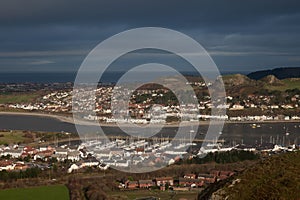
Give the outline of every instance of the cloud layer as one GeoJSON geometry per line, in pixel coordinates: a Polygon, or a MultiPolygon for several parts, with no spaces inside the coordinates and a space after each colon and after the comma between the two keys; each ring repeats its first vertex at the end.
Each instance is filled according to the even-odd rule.
{"type": "MultiPolygon", "coordinates": [[[[130,28],[153,26],[169,28],[180,31],[194,38],[206,48],[222,71],[252,71],[258,69],[274,68],[280,66],[299,66],[300,54],[300,42],[299,38],[300,32],[300,2],[291,0],[266,1],[256,0],[241,1],[237,0],[209,0],[205,1],[195,0],[188,1],[176,0],[151,1],[135,0],[110,1],[102,0],[74,0],[70,1],[62,0],[43,1],[37,0],[1,0],[0,5],[0,71],[22,71],[33,68],[38,71],[76,71],[87,53],[100,42],[112,35],[130,28]]],[[[131,60],[136,58],[132,55],[131,60]]]]}

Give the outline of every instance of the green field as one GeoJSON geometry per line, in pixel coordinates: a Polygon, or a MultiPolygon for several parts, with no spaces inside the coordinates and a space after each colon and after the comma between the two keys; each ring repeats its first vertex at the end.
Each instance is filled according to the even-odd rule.
{"type": "Polygon", "coordinates": [[[7,200],[68,200],[69,198],[68,189],[63,185],[57,185],[53,186],[46,186],[30,188],[20,188],[14,189],[0,190],[0,199],[7,200]]]}
{"type": "Polygon", "coordinates": [[[170,200],[168,199],[178,200],[180,199],[193,200],[197,198],[198,191],[188,191],[184,192],[178,191],[172,191],[148,190],[133,190],[131,191],[123,191],[108,193],[111,197],[116,197],[114,198],[120,197],[118,198],[124,199],[133,200],[137,198],[148,197],[154,197],[158,198],[162,200],[170,200]]]}
{"type": "Polygon", "coordinates": [[[265,89],[274,90],[284,91],[288,89],[293,89],[297,88],[300,89],[300,80],[299,78],[295,79],[297,78],[293,78],[289,79],[285,79],[281,80],[284,84],[285,85],[275,86],[269,86],[271,85],[264,86],[267,88],[265,89]]]}
{"type": "Polygon", "coordinates": [[[24,137],[24,133],[21,131],[0,131],[0,145],[3,144],[14,144],[27,142],[31,141],[29,139],[24,137]]]}
{"type": "Polygon", "coordinates": [[[17,103],[30,103],[34,102],[34,101],[38,96],[39,98],[39,94],[29,93],[18,93],[14,94],[1,94],[0,97],[0,104],[17,103]]]}

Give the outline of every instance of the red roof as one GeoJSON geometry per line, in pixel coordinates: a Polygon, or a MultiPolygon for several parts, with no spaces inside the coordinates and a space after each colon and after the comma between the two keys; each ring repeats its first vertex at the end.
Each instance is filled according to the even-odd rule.
{"type": "Polygon", "coordinates": [[[4,160],[6,161],[0,161],[0,167],[5,167],[12,164],[14,163],[11,161],[4,160]]]}
{"type": "Polygon", "coordinates": [[[173,180],[173,178],[171,177],[160,177],[155,179],[158,181],[167,180],[173,180]]]}

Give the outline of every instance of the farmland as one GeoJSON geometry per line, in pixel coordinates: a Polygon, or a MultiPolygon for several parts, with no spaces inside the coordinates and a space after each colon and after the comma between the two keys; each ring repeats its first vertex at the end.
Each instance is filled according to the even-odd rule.
{"type": "Polygon", "coordinates": [[[69,198],[68,190],[65,186],[61,185],[55,185],[53,186],[45,186],[30,188],[19,188],[15,189],[1,190],[0,193],[0,199],[7,199],[22,200],[26,199],[27,200],[37,200],[41,199],[46,200],[54,200],[52,199],[59,200],[68,200],[69,198]]]}
{"type": "Polygon", "coordinates": [[[23,103],[34,102],[39,96],[39,94],[37,93],[9,93],[7,94],[1,94],[0,97],[0,104],[5,104],[12,103],[10,104],[19,103],[23,103]]]}
{"type": "Polygon", "coordinates": [[[171,199],[178,200],[183,198],[189,200],[193,200],[197,198],[198,191],[182,191],[184,192],[178,191],[180,192],[174,191],[166,191],[152,190],[154,191],[148,190],[135,190],[131,191],[127,191],[117,192],[110,193],[111,197],[122,199],[126,199],[130,200],[139,198],[148,197],[155,197],[159,199],[171,199]]]}
{"type": "Polygon", "coordinates": [[[3,130],[1,131],[0,132],[0,145],[7,144],[5,145],[11,144],[15,144],[22,143],[31,142],[31,138],[27,138],[25,137],[25,133],[22,131],[7,131],[3,130]]]}

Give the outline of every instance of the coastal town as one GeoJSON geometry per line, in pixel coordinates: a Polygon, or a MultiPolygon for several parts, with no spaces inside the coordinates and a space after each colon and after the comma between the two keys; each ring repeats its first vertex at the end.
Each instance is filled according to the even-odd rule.
{"type": "MultiPolygon", "coordinates": [[[[75,146],[70,147],[65,145],[59,147],[49,146],[43,146],[36,148],[29,146],[16,145],[10,146],[1,146],[0,151],[1,159],[2,161],[0,170],[18,170],[38,166],[33,163],[44,163],[42,166],[47,167],[45,163],[58,162],[70,161],[70,165],[67,172],[69,173],[85,167],[98,167],[103,170],[106,170],[110,167],[121,167],[129,169],[129,165],[137,165],[141,167],[144,160],[148,159],[147,166],[151,161],[152,165],[162,164],[165,155],[169,153],[167,165],[172,165],[181,159],[185,159],[199,155],[218,152],[242,151],[246,151],[258,153],[267,153],[271,155],[277,153],[295,151],[299,149],[299,146],[294,144],[287,146],[282,146],[280,145],[267,143],[262,145],[245,145],[239,144],[234,147],[228,147],[224,148],[221,144],[215,144],[213,148],[202,148],[198,153],[194,155],[190,153],[181,151],[179,152],[167,150],[163,152],[158,150],[160,150],[172,144],[168,142],[164,142],[154,145],[158,147],[156,151],[147,151],[139,147],[144,146],[145,141],[138,141],[130,144],[132,148],[126,152],[124,149],[112,148],[107,148],[107,144],[103,145],[99,145],[95,148],[95,152],[89,150],[88,144],[83,143],[77,147],[75,146]],[[131,155],[136,155],[134,159],[130,159],[134,156],[126,156],[129,151],[131,155]],[[101,151],[96,150],[100,148],[106,148],[101,151]],[[186,154],[188,155],[180,155],[180,153],[186,154]],[[149,159],[153,155],[153,160],[149,159]],[[15,161],[19,159],[24,161],[15,161]]],[[[92,141],[88,143],[94,145],[97,141],[92,141]]],[[[114,142],[117,143],[122,141],[118,140],[114,142]]],[[[175,147],[174,149],[179,149],[175,147]]]]}
{"type": "MultiPolygon", "coordinates": [[[[130,169],[136,170],[141,168],[153,167],[153,169],[159,169],[162,165],[171,166],[186,160],[194,159],[202,155],[210,155],[226,153],[233,153],[238,152],[250,156],[258,155],[263,156],[270,156],[282,153],[299,151],[299,144],[292,144],[285,146],[270,143],[266,143],[251,145],[238,144],[231,147],[222,146],[222,143],[209,144],[197,151],[191,152],[187,147],[194,144],[181,143],[175,147],[170,141],[162,141],[151,142],[144,140],[128,141],[119,139],[115,139],[107,143],[99,140],[91,140],[82,142],[78,145],[73,145],[65,144],[58,146],[54,144],[46,146],[42,144],[34,147],[24,144],[9,145],[0,147],[0,171],[25,171],[31,168],[42,170],[53,170],[53,166],[60,167],[60,172],[67,174],[71,174],[81,172],[93,168],[103,171],[110,170],[110,168],[130,171],[130,169]]],[[[163,190],[171,188],[175,190],[188,190],[192,188],[201,188],[208,184],[214,183],[234,175],[235,171],[219,171],[213,170],[206,173],[194,174],[187,174],[182,177],[154,177],[150,180],[126,180],[120,183],[118,187],[121,189],[138,189],[151,188],[155,186],[163,190]]]]}
{"type": "MultiPolygon", "coordinates": [[[[167,88],[155,85],[147,85],[137,89],[131,96],[128,110],[124,109],[113,110],[112,105],[116,100],[113,94],[123,90],[120,86],[116,89],[114,84],[100,84],[94,89],[73,90],[73,83],[36,84],[32,83],[0,85],[1,90],[5,95],[0,105],[1,112],[8,114],[20,113],[24,115],[55,116],[63,121],[70,123],[72,114],[79,114],[81,122],[99,122],[103,125],[113,128],[115,124],[137,124],[144,125],[151,124],[176,126],[180,122],[186,122],[186,128],[183,136],[179,138],[172,138],[169,134],[162,136],[145,137],[146,130],[136,137],[131,137],[114,134],[104,138],[96,134],[89,136],[89,134],[80,137],[76,134],[63,131],[56,133],[35,133],[28,131],[2,130],[0,136],[4,141],[0,147],[0,177],[6,182],[12,179],[33,178],[41,176],[51,184],[61,181],[65,183],[78,175],[90,179],[90,173],[107,175],[114,174],[116,169],[125,173],[152,171],[179,166],[187,167],[195,163],[199,168],[192,170],[186,170],[178,174],[170,173],[145,176],[132,176],[114,177],[108,183],[113,182],[113,189],[122,192],[131,191],[135,192],[156,191],[170,191],[186,195],[195,195],[209,188],[229,180],[240,182],[235,177],[245,169],[239,165],[228,168],[226,163],[253,162],[270,158],[277,155],[299,152],[298,136],[295,134],[300,126],[296,123],[300,120],[299,110],[300,98],[298,89],[288,89],[278,92],[255,91],[244,94],[235,92],[236,88],[236,79],[225,79],[225,86],[231,90],[227,91],[224,104],[217,104],[210,96],[207,89],[215,83],[206,83],[202,80],[193,77],[185,84],[192,87],[196,92],[198,104],[180,104],[174,94],[167,88]],[[222,137],[222,132],[217,133],[214,139],[205,141],[202,131],[193,131],[193,126],[199,123],[206,124],[212,120],[233,124],[239,123],[244,124],[243,130],[272,130],[272,122],[282,122],[283,128],[280,134],[267,136],[259,135],[249,140],[243,137],[234,138],[222,137]],[[217,115],[211,115],[211,109],[225,110],[227,114],[217,115]],[[9,138],[22,134],[23,138],[11,142],[9,138]],[[199,166],[208,163],[211,167],[203,169],[199,166]],[[77,107],[87,112],[75,113],[77,107]],[[73,100],[74,93],[79,96],[78,101],[73,100]],[[219,168],[211,163],[220,163],[219,168]],[[69,176],[69,180],[62,179],[69,176]],[[290,124],[288,129],[285,123],[290,124]],[[96,94],[93,99],[91,94],[96,94]]],[[[119,96],[129,95],[129,91],[125,89],[119,96]]]]}
{"type": "MultiPolygon", "coordinates": [[[[82,95],[80,99],[85,101],[74,102],[73,106],[87,109],[93,112],[82,116],[82,119],[90,121],[97,121],[105,123],[132,123],[141,124],[156,123],[166,123],[182,121],[199,121],[214,120],[237,121],[281,121],[300,120],[299,110],[300,100],[299,92],[297,89],[289,90],[282,94],[261,92],[256,94],[238,95],[231,94],[227,91],[226,103],[222,104],[214,104],[206,90],[212,83],[206,84],[203,80],[192,81],[185,83],[191,85],[197,93],[198,105],[190,104],[185,105],[179,104],[173,93],[169,89],[155,86],[142,88],[136,90],[131,99],[128,110],[119,110],[124,115],[117,115],[112,109],[112,94],[114,90],[114,84],[99,85],[95,90],[87,92],[73,91],[71,83],[63,84],[38,84],[35,86],[24,84],[11,84],[1,88],[2,91],[7,93],[18,92],[28,93],[28,87],[30,87],[33,93],[38,93],[32,102],[19,102],[7,101],[0,104],[1,110],[20,110],[26,112],[36,112],[72,115],[72,97],[74,92],[82,95]],[[223,109],[227,111],[225,115],[210,115],[211,109],[223,109]],[[95,101],[88,101],[92,92],[96,97],[95,101]],[[96,105],[89,105],[93,102],[96,105]],[[152,105],[160,105],[155,107],[152,105]]],[[[119,95],[126,95],[125,93],[119,95]]]]}
{"type": "Polygon", "coordinates": [[[148,1],[134,0],[96,0],[90,1],[68,0],[0,0],[0,200],[300,200],[300,25],[300,0],[263,1],[259,0],[238,1],[198,0],[185,1],[179,0],[148,1]]]}

